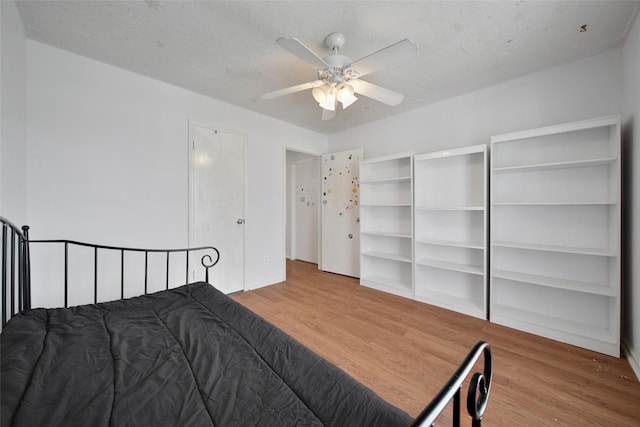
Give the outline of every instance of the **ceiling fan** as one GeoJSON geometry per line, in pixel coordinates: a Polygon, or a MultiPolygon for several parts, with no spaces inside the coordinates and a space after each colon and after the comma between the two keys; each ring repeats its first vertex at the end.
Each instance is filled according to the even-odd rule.
{"type": "Polygon", "coordinates": [[[322,109],[322,120],[328,120],[334,118],[338,102],[342,104],[343,109],[347,108],[358,99],[354,94],[359,94],[391,106],[399,105],[404,99],[404,95],[359,79],[364,76],[380,69],[387,65],[393,65],[417,54],[418,46],[409,39],[405,39],[355,61],[339,53],[346,40],[345,36],[340,33],[332,33],[325,37],[325,44],[334,52],[323,59],[297,39],[281,37],[276,41],[279,45],[315,68],[318,73],[318,79],[310,82],[300,84],[261,95],[261,99],[267,100],[305,90],[312,89],[312,95],[322,109]]]}

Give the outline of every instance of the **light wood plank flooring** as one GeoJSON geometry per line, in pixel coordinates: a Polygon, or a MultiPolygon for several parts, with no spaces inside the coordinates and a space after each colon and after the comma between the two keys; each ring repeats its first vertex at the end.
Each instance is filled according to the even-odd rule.
{"type": "MultiPolygon", "coordinates": [[[[388,401],[415,417],[445,383],[475,342],[482,339],[491,343],[494,359],[494,374],[492,390],[484,422],[488,426],[640,426],[640,383],[624,358],[618,359],[543,338],[435,307],[360,286],[357,279],[317,271],[317,265],[298,261],[287,261],[287,281],[272,286],[233,295],[234,299],[279,327],[325,358],[337,365],[388,401]]],[[[445,414],[440,421],[446,421],[451,415],[445,414]]]]}

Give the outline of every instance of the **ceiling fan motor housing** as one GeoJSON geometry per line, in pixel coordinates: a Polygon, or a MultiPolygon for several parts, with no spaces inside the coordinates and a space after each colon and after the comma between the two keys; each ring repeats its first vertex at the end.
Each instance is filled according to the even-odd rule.
{"type": "Polygon", "coordinates": [[[325,37],[325,44],[334,52],[336,48],[339,49],[345,44],[346,40],[346,37],[341,33],[335,32],[330,34],[325,37]]]}
{"type": "Polygon", "coordinates": [[[344,81],[348,70],[352,62],[351,59],[343,55],[335,55],[331,55],[323,59],[330,67],[326,69],[319,72],[319,78],[326,81],[337,83],[344,81]]]}

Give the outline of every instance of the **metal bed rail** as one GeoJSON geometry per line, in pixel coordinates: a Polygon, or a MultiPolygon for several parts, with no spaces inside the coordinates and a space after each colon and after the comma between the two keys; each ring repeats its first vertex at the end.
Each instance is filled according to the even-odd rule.
{"type": "Polygon", "coordinates": [[[467,379],[480,357],[484,356],[483,373],[476,372],[471,376],[468,387],[467,400],[467,412],[471,418],[473,427],[481,427],[482,418],[486,409],[490,392],[492,378],[493,360],[489,343],[484,341],[478,341],[470,351],[455,373],[447,383],[425,408],[421,414],[412,423],[411,427],[422,427],[433,426],[438,418],[453,399],[453,415],[452,426],[460,427],[462,409],[461,404],[461,396],[463,384],[467,379]]]}

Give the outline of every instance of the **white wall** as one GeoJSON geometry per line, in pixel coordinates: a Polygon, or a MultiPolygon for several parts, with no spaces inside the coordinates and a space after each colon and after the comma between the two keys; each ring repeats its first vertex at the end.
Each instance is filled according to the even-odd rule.
{"type": "Polygon", "coordinates": [[[627,347],[629,359],[636,374],[640,379],[640,228],[633,222],[639,218],[640,208],[640,197],[638,193],[640,186],[640,151],[638,147],[640,143],[640,19],[637,19],[626,41],[623,51],[624,64],[623,135],[623,153],[625,157],[623,177],[624,213],[624,244],[623,249],[625,267],[623,272],[624,284],[623,313],[623,342],[627,347]]]}
{"type": "Polygon", "coordinates": [[[247,156],[246,267],[245,286],[251,289],[283,280],[284,244],[284,147],[296,147],[303,151],[322,153],[327,149],[327,137],[322,135],[139,75],[33,41],[27,41],[28,86],[27,165],[27,210],[32,238],[65,238],[109,244],[153,247],[186,246],[188,238],[188,119],[248,135],[247,156]],[[263,264],[264,256],[270,257],[270,264],[263,264]]]}
{"type": "Polygon", "coordinates": [[[1,1],[0,6],[0,161],[0,215],[5,217],[20,226],[26,223],[26,126],[26,104],[27,82],[26,48],[27,40],[15,3],[11,1],[1,1]]]}
{"type": "Polygon", "coordinates": [[[491,135],[600,116],[620,113],[622,68],[622,54],[620,50],[614,50],[599,55],[502,83],[498,85],[439,102],[365,126],[329,136],[329,149],[334,152],[354,147],[364,147],[365,159],[391,153],[413,150],[416,154],[490,142],[491,135]]]}

